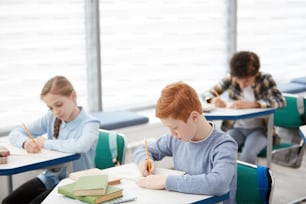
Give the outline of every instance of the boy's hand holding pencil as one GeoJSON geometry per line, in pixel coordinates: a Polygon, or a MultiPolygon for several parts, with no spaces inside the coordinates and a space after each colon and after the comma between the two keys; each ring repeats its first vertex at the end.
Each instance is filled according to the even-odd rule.
{"type": "Polygon", "coordinates": [[[144,139],[144,143],[146,154],[146,160],[139,164],[138,169],[139,167],[141,174],[145,177],[141,177],[137,179],[136,184],[141,187],[150,189],[154,189],[158,190],[165,189],[167,177],[167,175],[154,175],[154,173],[153,173],[155,169],[154,162],[153,163],[151,159],[150,161],[148,145],[146,139],[144,139]]]}
{"type": "Polygon", "coordinates": [[[149,154],[147,141],[144,137],[144,143],[146,155],[146,159],[138,165],[138,168],[142,176],[147,176],[153,174],[154,170],[155,170],[155,166],[153,161],[150,159],[149,154]]]}
{"type": "Polygon", "coordinates": [[[150,165],[151,167],[149,172],[148,167],[148,161],[147,159],[138,164],[138,168],[142,176],[146,177],[150,175],[154,174],[155,168],[154,162],[152,160],[148,160],[150,161],[150,165]]]}

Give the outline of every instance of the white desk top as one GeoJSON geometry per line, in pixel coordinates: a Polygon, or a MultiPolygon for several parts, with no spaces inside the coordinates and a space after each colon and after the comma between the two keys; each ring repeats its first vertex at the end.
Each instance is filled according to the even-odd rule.
{"type": "Polygon", "coordinates": [[[14,146],[10,144],[7,137],[0,137],[0,144],[6,147],[10,151],[10,155],[7,160],[7,164],[0,164],[0,175],[11,175],[31,170],[47,167],[67,162],[80,158],[79,154],[70,153],[66,153],[54,151],[47,150],[43,149],[40,153],[28,153],[23,149],[14,146]]]}
{"type": "MultiPolygon", "coordinates": [[[[139,187],[136,183],[135,180],[139,175],[137,167],[135,163],[129,163],[131,164],[122,165],[118,167],[115,167],[103,170],[102,171],[109,175],[120,177],[120,174],[122,179],[120,184],[116,186],[123,188],[124,193],[132,194],[136,196],[136,200],[128,202],[129,203],[153,204],[174,203],[178,204],[182,203],[186,204],[187,203],[192,203],[198,201],[204,201],[208,199],[216,199],[216,197],[204,195],[187,194],[183,193],[174,192],[163,190],[152,190],[139,187]]],[[[55,188],[41,204],[52,204],[56,203],[67,204],[80,203],[80,202],[66,197],[62,195],[57,193],[57,188],[55,188]]],[[[73,182],[73,180],[69,179],[65,179],[60,182],[58,186],[73,182]]],[[[225,200],[228,197],[224,196],[225,200]]]]}
{"type": "Polygon", "coordinates": [[[209,120],[233,120],[249,118],[258,117],[263,117],[272,114],[274,114],[276,110],[275,108],[259,108],[241,109],[221,108],[215,108],[217,109],[210,111],[212,112],[205,112],[203,113],[205,117],[209,120]]]}

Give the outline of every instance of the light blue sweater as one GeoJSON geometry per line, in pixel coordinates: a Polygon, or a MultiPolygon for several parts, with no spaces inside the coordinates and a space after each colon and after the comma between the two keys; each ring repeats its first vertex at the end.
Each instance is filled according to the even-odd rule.
{"type": "MultiPolygon", "coordinates": [[[[81,158],[72,162],[73,164],[73,171],[77,171],[96,167],[94,161],[99,127],[100,123],[98,119],[96,119],[88,114],[81,108],[79,115],[73,120],[68,123],[62,122],[60,128],[58,139],[53,139],[53,133],[55,117],[50,111],[42,117],[27,125],[34,137],[43,136],[41,135],[47,134],[48,140],[44,144],[44,148],[46,149],[70,153],[81,153],[81,158]]],[[[62,179],[66,177],[66,168],[58,168],[55,172],[48,170],[43,171],[38,177],[46,186],[48,189],[54,186],[62,179]]],[[[12,144],[18,147],[22,147],[22,144],[29,138],[21,125],[12,130],[9,135],[9,139],[12,144]]]]}
{"type": "MultiPolygon", "coordinates": [[[[235,203],[236,183],[236,167],[237,145],[230,135],[227,134],[218,129],[213,124],[213,130],[211,134],[207,139],[197,142],[185,142],[177,139],[169,134],[162,136],[156,142],[148,144],[150,157],[154,160],[160,160],[167,156],[173,157],[174,165],[174,169],[183,171],[188,173],[182,176],[176,176],[172,175],[167,177],[166,186],[166,190],[187,193],[213,195],[222,195],[230,191],[230,199],[223,203],[235,203]]],[[[144,146],[139,146],[134,153],[134,159],[137,164],[146,159],[145,149],[144,146]]]]}

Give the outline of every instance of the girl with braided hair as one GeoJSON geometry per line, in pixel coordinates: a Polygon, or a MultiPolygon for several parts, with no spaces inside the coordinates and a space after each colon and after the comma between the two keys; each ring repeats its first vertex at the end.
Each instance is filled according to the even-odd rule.
{"type": "MultiPolygon", "coordinates": [[[[34,143],[28,136],[22,125],[15,128],[10,132],[9,137],[10,142],[17,147],[24,148],[27,152],[39,154],[41,149],[45,149],[63,152],[74,153],[80,153],[81,158],[73,162],[73,171],[78,171],[95,167],[94,161],[100,121],[88,114],[82,107],[77,105],[77,94],[69,80],[63,76],[55,76],[47,81],[42,90],[40,95],[42,100],[50,110],[39,118],[27,125],[29,130],[35,139],[34,143]]],[[[41,203],[46,196],[47,196],[60,180],[66,177],[66,166],[56,166],[45,170],[36,177],[23,184],[15,190],[2,201],[2,203],[41,203]]]]}

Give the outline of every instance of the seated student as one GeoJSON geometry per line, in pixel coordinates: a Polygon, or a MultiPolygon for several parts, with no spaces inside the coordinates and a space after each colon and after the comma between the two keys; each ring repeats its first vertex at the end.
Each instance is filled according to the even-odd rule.
{"type": "MultiPolygon", "coordinates": [[[[95,156],[96,144],[98,139],[99,121],[86,113],[84,109],[77,105],[77,95],[71,83],[64,76],[55,76],[46,82],[40,94],[41,98],[50,110],[41,117],[31,123],[28,124],[28,128],[37,142],[32,141],[27,134],[23,126],[19,126],[12,130],[9,135],[10,142],[17,147],[24,148],[27,152],[39,154],[42,148],[56,151],[74,153],[81,153],[81,158],[73,162],[73,171],[77,171],[96,167],[94,161],[95,156]],[[47,138],[41,135],[47,134],[47,138]]],[[[66,177],[66,167],[62,166],[56,166],[46,170],[41,173],[36,177],[26,182],[15,190],[2,201],[3,204],[32,203],[41,203],[44,199],[51,191],[60,180],[66,177]]]]}
{"type": "MultiPolygon", "coordinates": [[[[216,107],[225,107],[237,109],[252,108],[272,108],[283,107],[286,105],[286,101],[271,75],[266,73],[259,72],[260,64],[259,57],[254,52],[244,51],[240,51],[233,55],[230,61],[230,73],[225,76],[219,83],[212,87],[212,89],[204,93],[204,100],[208,102],[216,105],[216,107]],[[228,91],[228,96],[232,101],[228,104],[219,96],[226,91],[228,91]]],[[[234,121],[225,121],[224,130],[228,130],[228,132],[235,140],[240,148],[243,147],[240,157],[240,160],[255,164],[257,156],[266,146],[267,142],[267,138],[266,121],[261,118],[252,118],[250,119],[246,119],[234,121]]]]}
{"type": "Polygon", "coordinates": [[[162,91],[156,106],[156,116],[161,119],[162,123],[168,127],[170,132],[161,137],[155,142],[147,144],[150,157],[151,168],[149,173],[147,166],[148,162],[146,159],[146,151],[144,146],[138,147],[134,153],[134,158],[143,177],[138,180],[137,184],[142,187],[152,189],[163,189],[185,193],[212,195],[222,195],[230,191],[230,198],[224,203],[234,203],[235,199],[236,183],[236,167],[237,145],[231,136],[218,129],[213,123],[206,120],[202,113],[202,108],[200,98],[194,89],[188,85],[182,82],[177,82],[166,86],[162,91]],[[173,157],[174,165],[174,169],[186,172],[186,174],[181,176],[175,175],[154,175],[155,165],[153,161],[162,159],[167,156],[173,157]]]}

